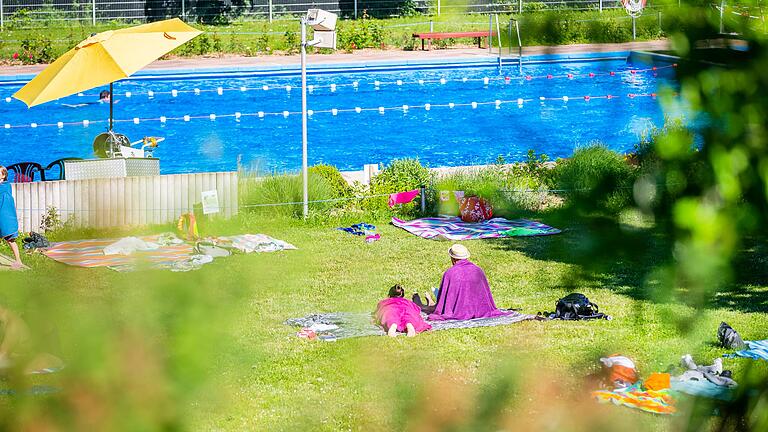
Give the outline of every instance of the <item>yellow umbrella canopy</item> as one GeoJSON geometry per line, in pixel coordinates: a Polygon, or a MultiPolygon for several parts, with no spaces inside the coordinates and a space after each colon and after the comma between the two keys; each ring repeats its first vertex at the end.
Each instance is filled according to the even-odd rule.
{"type": "Polygon", "coordinates": [[[94,35],[81,42],[74,48],[64,54],[13,95],[17,99],[23,101],[30,107],[110,83],[129,76],[160,57],[202,33],[177,18],[116,30],[105,31],[94,35]]]}

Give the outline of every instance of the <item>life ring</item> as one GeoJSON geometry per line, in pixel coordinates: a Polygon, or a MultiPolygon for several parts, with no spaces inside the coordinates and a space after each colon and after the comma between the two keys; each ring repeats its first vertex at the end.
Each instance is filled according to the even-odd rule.
{"type": "Polygon", "coordinates": [[[193,213],[185,213],[180,216],[178,221],[177,228],[180,233],[185,236],[187,240],[195,240],[199,238],[199,234],[197,225],[195,217],[193,213]]]}

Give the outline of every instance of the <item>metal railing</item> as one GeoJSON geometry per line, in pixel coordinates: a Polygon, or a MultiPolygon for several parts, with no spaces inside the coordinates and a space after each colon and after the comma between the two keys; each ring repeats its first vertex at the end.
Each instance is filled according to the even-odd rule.
{"type": "Polygon", "coordinates": [[[309,8],[321,8],[339,14],[340,18],[355,19],[365,16],[381,18],[421,15],[492,14],[516,14],[546,10],[592,10],[599,11],[623,8],[618,0],[469,0],[466,4],[448,3],[443,0],[243,0],[239,1],[213,0],[54,0],[0,0],[0,26],[12,26],[16,28],[30,28],[55,25],[68,26],[74,22],[93,25],[115,21],[134,22],[152,21],[178,16],[190,22],[214,23],[235,20],[264,20],[270,22],[283,19],[293,19],[302,14],[309,8]]]}

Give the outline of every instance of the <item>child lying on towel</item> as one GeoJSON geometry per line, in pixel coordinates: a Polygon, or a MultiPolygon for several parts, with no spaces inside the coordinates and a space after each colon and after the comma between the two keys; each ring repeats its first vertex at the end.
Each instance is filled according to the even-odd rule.
{"type": "Polygon", "coordinates": [[[390,337],[395,337],[397,332],[406,332],[408,337],[412,337],[421,332],[431,329],[432,327],[424,321],[420,313],[422,309],[412,301],[404,298],[405,291],[401,285],[395,285],[389,289],[389,298],[383,300],[378,303],[375,313],[375,319],[377,324],[382,326],[390,337]]]}

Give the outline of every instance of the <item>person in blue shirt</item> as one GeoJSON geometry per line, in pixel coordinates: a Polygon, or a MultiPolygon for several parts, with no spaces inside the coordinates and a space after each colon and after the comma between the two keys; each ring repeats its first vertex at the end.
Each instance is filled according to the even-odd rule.
{"type": "Polygon", "coordinates": [[[15,269],[21,269],[23,266],[20,257],[19,249],[16,240],[18,236],[18,222],[15,205],[10,184],[7,181],[8,175],[8,171],[4,166],[0,166],[0,237],[7,242],[14,254],[15,260],[11,267],[15,269]]]}

